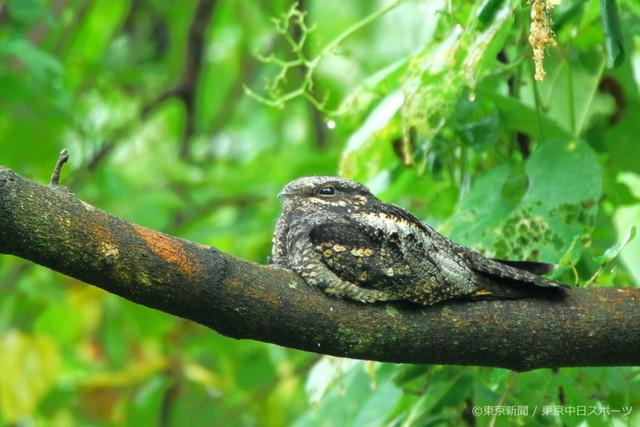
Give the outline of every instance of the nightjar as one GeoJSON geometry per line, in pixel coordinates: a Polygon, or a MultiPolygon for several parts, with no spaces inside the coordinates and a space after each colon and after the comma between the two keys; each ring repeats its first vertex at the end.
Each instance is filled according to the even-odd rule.
{"type": "Polygon", "coordinates": [[[284,201],[282,212],[275,229],[270,263],[287,267],[299,274],[308,284],[319,287],[329,294],[365,302],[392,300],[406,300],[420,304],[429,305],[452,298],[522,298],[553,293],[561,293],[570,286],[539,276],[551,271],[555,266],[546,263],[492,259],[453,242],[404,209],[392,204],[380,201],[363,185],[347,179],[329,176],[306,176],[287,184],[279,195],[284,201]]]}

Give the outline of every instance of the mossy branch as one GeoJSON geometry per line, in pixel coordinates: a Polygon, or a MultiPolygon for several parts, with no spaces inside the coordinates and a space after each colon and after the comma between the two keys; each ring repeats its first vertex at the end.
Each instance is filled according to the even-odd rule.
{"type": "Polygon", "coordinates": [[[44,186],[29,180],[4,167],[0,167],[0,253],[18,256],[96,286],[140,304],[197,322],[229,337],[258,340],[318,353],[391,362],[493,366],[522,371],[540,368],[572,366],[615,366],[640,364],[640,289],[620,288],[573,289],[564,300],[535,299],[483,301],[453,301],[429,307],[421,307],[407,303],[365,304],[328,297],[319,290],[308,286],[292,272],[249,262],[221,252],[215,248],[173,237],[123,220],[83,202],[64,187],[54,185],[44,186]]]}

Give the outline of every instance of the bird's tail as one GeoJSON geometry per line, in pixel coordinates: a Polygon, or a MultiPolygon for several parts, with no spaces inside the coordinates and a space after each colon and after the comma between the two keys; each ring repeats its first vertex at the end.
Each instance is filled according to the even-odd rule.
{"type": "MultiPolygon", "coordinates": [[[[468,297],[475,299],[511,299],[534,298],[556,298],[564,296],[568,287],[569,286],[562,284],[564,286],[536,286],[537,284],[506,278],[482,275],[483,276],[479,281],[479,289],[468,297]]],[[[540,278],[545,280],[549,279],[540,278]]]]}
{"type": "Polygon", "coordinates": [[[556,268],[555,264],[539,262],[531,261],[517,261],[492,258],[492,260],[497,262],[501,264],[507,265],[515,268],[533,273],[537,275],[543,275],[552,272],[556,268]]]}

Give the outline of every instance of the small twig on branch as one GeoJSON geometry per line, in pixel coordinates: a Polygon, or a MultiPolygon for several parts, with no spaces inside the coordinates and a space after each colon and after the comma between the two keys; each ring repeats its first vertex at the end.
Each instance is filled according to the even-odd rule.
{"type": "Polygon", "coordinates": [[[69,158],[68,149],[65,148],[61,151],[55,167],[52,175],[50,181],[50,186],[58,186],[59,184],[60,175],[63,164],[67,162],[69,158]]]}

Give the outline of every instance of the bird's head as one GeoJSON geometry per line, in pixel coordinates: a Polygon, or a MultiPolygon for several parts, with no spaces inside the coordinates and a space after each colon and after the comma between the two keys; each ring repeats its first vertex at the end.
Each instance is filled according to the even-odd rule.
{"type": "Polygon", "coordinates": [[[331,176],[314,175],[299,178],[287,184],[284,189],[277,195],[285,200],[285,209],[303,209],[307,210],[320,209],[331,207],[353,209],[357,209],[376,199],[365,186],[349,179],[331,176]]]}

